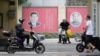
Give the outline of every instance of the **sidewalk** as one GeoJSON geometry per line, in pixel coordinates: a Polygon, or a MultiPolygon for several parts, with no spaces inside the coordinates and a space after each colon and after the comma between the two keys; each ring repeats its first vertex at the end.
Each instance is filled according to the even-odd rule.
{"type": "MultiPolygon", "coordinates": [[[[54,38],[50,39],[46,39],[40,42],[47,43],[52,43],[50,42],[54,43],[58,43],[58,38],[54,38]]],[[[71,43],[79,43],[74,39],[76,38],[70,38],[71,43]]]]}
{"type": "MultiPolygon", "coordinates": [[[[50,43],[54,44],[57,44],[58,42],[58,38],[52,38],[50,39],[45,39],[41,41],[42,43],[47,44],[52,44],[50,43]]],[[[80,43],[76,41],[75,38],[70,38],[71,43],[80,43]]],[[[29,43],[32,44],[33,42],[33,40],[31,38],[29,43]]],[[[24,43],[26,44],[26,39],[24,43]]]]}

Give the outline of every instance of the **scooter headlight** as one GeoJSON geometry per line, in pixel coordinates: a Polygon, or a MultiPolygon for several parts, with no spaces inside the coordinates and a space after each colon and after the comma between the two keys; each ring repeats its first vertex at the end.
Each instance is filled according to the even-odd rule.
{"type": "Polygon", "coordinates": [[[8,38],[8,42],[10,39],[11,38],[8,38]]]}

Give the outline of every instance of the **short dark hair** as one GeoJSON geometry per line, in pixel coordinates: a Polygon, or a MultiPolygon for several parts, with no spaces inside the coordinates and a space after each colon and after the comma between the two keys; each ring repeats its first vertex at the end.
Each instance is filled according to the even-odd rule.
{"type": "Polygon", "coordinates": [[[88,14],[87,17],[88,19],[92,19],[91,18],[88,14]]]}
{"type": "Polygon", "coordinates": [[[37,14],[38,16],[37,12],[31,12],[30,16],[34,15],[32,14],[37,14]]]}

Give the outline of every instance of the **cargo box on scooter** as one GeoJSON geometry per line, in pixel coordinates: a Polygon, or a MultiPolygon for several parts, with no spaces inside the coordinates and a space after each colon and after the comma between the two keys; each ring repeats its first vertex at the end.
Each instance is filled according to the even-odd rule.
{"type": "Polygon", "coordinates": [[[11,35],[11,31],[7,30],[3,30],[2,34],[5,36],[10,37],[11,35]]]}

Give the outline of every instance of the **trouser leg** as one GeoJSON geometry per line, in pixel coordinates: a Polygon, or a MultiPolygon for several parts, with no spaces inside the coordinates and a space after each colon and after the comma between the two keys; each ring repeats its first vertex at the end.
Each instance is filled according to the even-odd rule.
{"type": "Polygon", "coordinates": [[[59,43],[61,43],[61,35],[59,33],[59,43]]]}
{"type": "Polygon", "coordinates": [[[72,43],[71,42],[68,36],[67,35],[67,39],[68,43],[72,43]]]}
{"type": "Polygon", "coordinates": [[[29,46],[29,37],[25,38],[28,40],[26,41],[29,46]]]}
{"type": "Polygon", "coordinates": [[[25,35],[24,37],[26,40],[27,45],[29,45],[29,35],[25,35]]]}
{"type": "Polygon", "coordinates": [[[24,39],[22,37],[20,41],[19,42],[19,43],[21,46],[19,47],[23,48],[24,46],[23,41],[24,43],[24,39]]]}
{"type": "Polygon", "coordinates": [[[32,38],[35,43],[36,40],[33,36],[32,38]]]}

